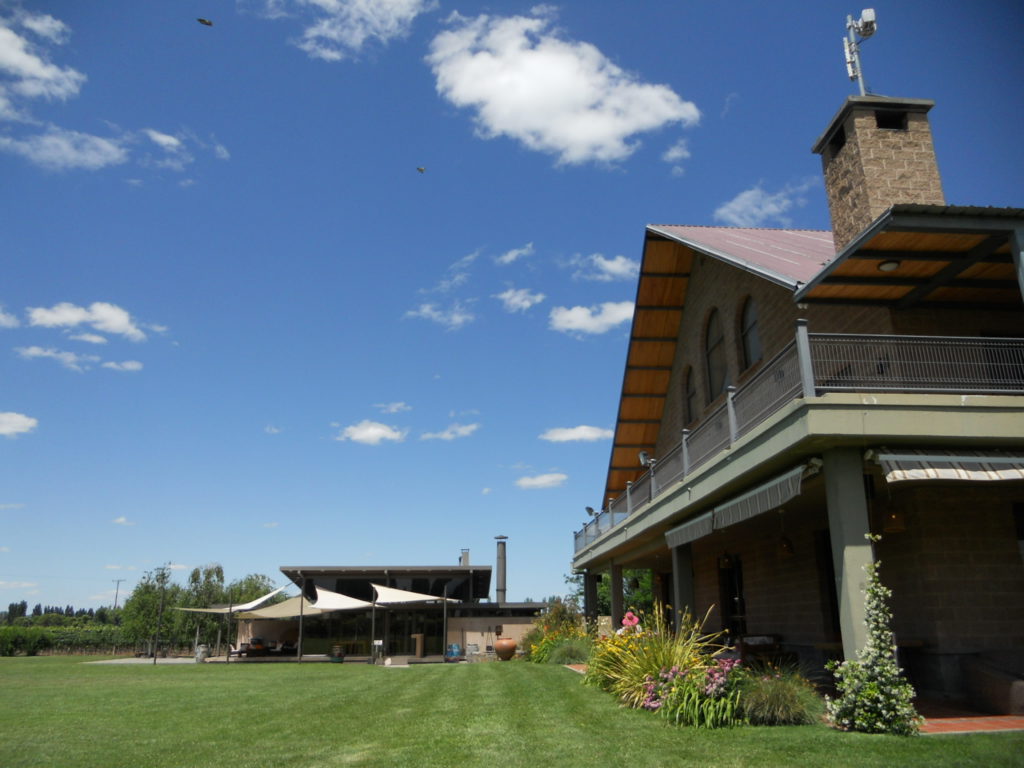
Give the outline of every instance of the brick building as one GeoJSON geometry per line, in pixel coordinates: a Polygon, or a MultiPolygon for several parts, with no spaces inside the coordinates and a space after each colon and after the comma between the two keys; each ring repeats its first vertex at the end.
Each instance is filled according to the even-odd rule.
{"type": "Polygon", "coordinates": [[[920,691],[972,699],[976,705],[1006,712],[1024,705],[1024,398],[1024,209],[949,206],[945,201],[928,124],[930,101],[859,95],[848,99],[813,148],[821,155],[834,232],[665,225],[647,227],[631,335],[602,510],[575,534],[574,568],[585,573],[585,602],[593,609],[598,578],[611,573],[613,621],[622,615],[622,569],[652,569],[663,602],[702,615],[735,638],[769,638],[806,665],[820,668],[828,657],[850,657],[864,644],[863,565],[879,558],[882,580],[891,588],[899,656],[920,691]],[[865,540],[868,532],[884,535],[876,546],[865,540]]]}

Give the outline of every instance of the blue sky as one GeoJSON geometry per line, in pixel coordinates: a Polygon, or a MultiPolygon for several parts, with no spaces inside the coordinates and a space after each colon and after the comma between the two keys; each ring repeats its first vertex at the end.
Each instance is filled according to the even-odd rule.
{"type": "MultiPolygon", "coordinates": [[[[220,561],[230,578],[261,571],[282,582],[279,565],[454,565],[463,547],[477,564],[494,564],[494,535],[509,535],[509,600],[561,593],[585,506],[601,506],[644,227],[648,223],[828,228],[815,140],[855,86],[846,78],[841,48],[846,16],[861,8],[837,2],[714,3],[576,2],[549,5],[408,0],[196,0],[168,3],[0,0],[0,607],[16,600],[86,607],[112,603],[115,578],[124,594],[145,571],[169,562],[179,569],[220,561]]],[[[1020,206],[1024,8],[1018,2],[983,0],[954,8],[916,0],[876,5],[879,32],[861,48],[867,84],[877,94],[937,100],[931,118],[948,203],[1020,206]]]]}

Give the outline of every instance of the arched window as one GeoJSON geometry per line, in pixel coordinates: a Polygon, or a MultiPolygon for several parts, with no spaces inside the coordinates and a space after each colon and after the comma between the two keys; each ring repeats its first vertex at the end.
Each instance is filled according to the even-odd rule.
{"type": "Polygon", "coordinates": [[[758,322],[756,306],[752,298],[748,298],[744,304],[741,319],[741,337],[745,370],[763,358],[763,352],[758,330],[758,322]]]}
{"type": "Polygon", "coordinates": [[[685,424],[689,424],[696,420],[698,413],[697,388],[696,378],[692,367],[687,366],[684,376],[684,416],[685,424]]]}
{"type": "Polygon", "coordinates": [[[708,320],[705,338],[705,356],[707,368],[708,402],[712,401],[725,390],[727,375],[724,338],[720,316],[718,310],[713,310],[708,320]]]}

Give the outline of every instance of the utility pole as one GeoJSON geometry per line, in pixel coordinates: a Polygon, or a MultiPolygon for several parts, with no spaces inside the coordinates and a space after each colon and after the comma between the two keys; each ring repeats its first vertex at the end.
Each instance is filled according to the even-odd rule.
{"type": "Polygon", "coordinates": [[[121,582],[125,581],[125,579],[115,579],[111,580],[116,584],[115,591],[115,597],[114,610],[116,611],[118,606],[119,586],[121,582]]]}

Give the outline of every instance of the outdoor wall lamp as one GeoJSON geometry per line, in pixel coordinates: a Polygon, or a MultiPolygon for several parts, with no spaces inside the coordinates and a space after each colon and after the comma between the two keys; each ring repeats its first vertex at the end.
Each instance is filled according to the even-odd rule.
{"type": "Polygon", "coordinates": [[[877,268],[878,271],[886,273],[895,271],[901,266],[901,262],[897,260],[887,260],[878,264],[877,268]]]}

